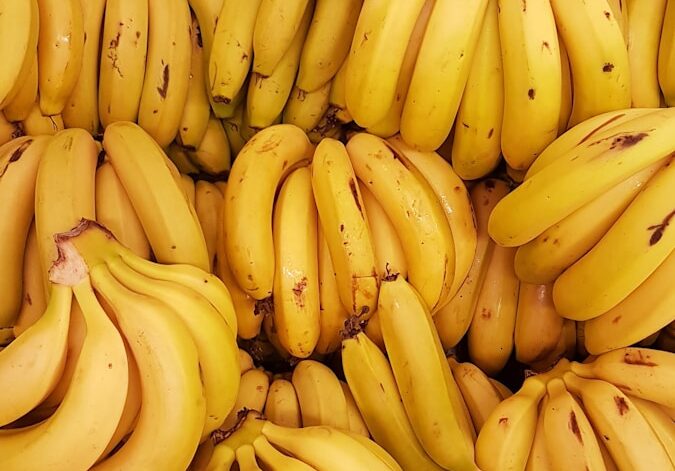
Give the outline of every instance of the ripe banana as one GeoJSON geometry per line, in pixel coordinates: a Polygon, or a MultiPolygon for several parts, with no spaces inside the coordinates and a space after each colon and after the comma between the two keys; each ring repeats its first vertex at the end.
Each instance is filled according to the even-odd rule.
{"type": "Polygon", "coordinates": [[[35,0],[28,0],[19,2],[11,1],[3,3],[0,18],[0,31],[2,31],[2,56],[4,60],[2,79],[0,79],[0,109],[5,107],[11,102],[23,87],[24,81],[28,76],[34,63],[34,54],[38,45],[38,38],[40,26],[40,13],[42,13],[42,4],[35,0]]]}
{"type": "Polygon", "coordinates": [[[392,281],[384,280],[381,287],[378,303],[378,310],[383,337],[396,382],[401,393],[402,400],[413,429],[424,449],[437,464],[448,469],[473,469],[473,426],[464,411],[465,406],[460,392],[453,378],[427,306],[413,286],[399,276],[392,281]],[[446,446],[449,441],[456,445],[451,448],[446,446]]]}
{"type": "Polygon", "coordinates": [[[312,360],[303,360],[298,363],[293,370],[292,383],[295,389],[300,407],[303,427],[325,425],[345,431],[349,430],[349,421],[347,403],[342,388],[338,379],[331,369],[319,362],[312,360]]]}
{"type": "Polygon", "coordinates": [[[533,441],[524,471],[550,471],[552,468],[551,460],[546,447],[546,439],[544,429],[544,414],[542,413],[545,409],[549,398],[545,396],[542,400],[539,407],[539,412],[533,441]]]}
{"type": "Polygon", "coordinates": [[[261,369],[252,369],[242,374],[240,381],[236,402],[230,413],[221,426],[222,429],[228,430],[235,426],[240,420],[240,415],[248,410],[261,412],[264,408],[270,384],[270,379],[268,374],[261,369]]]}
{"type": "Polygon", "coordinates": [[[278,425],[297,428],[303,425],[300,407],[295,387],[290,381],[280,378],[274,380],[270,385],[264,407],[264,414],[267,419],[278,425]]]}
{"type": "Polygon", "coordinates": [[[514,342],[516,359],[520,362],[529,365],[546,358],[554,351],[563,333],[563,319],[557,312],[553,303],[551,285],[537,285],[526,283],[520,283],[514,335],[514,342]]]}
{"type": "Polygon", "coordinates": [[[36,322],[43,314],[46,309],[47,305],[46,295],[43,283],[42,268],[38,246],[34,221],[29,230],[24,251],[22,292],[21,305],[13,326],[13,333],[15,338],[18,338],[25,330],[36,322]]]}
{"type": "Polygon", "coordinates": [[[348,123],[352,121],[351,114],[347,108],[346,97],[346,87],[347,67],[350,60],[346,59],[341,66],[333,79],[329,99],[330,106],[329,113],[332,111],[335,117],[339,122],[348,123]]]}
{"type": "Polygon", "coordinates": [[[618,22],[607,2],[588,2],[581,0],[550,0],[557,26],[568,54],[572,73],[574,98],[572,112],[568,126],[572,126],[600,113],[630,107],[632,82],[627,48],[618,22]]]}
{"type": "Polygon", "coordinates": [[[138,113],[138,124],[153,137],[159,146],[163,148],[167,147],[178,133],[182,112],[188,93],[189,84],[191,45],[190,34],[190,11],[186,0],[148,0],[148,45],[145,74],[138,113]]]}
{"type": "Polygon", "coordinates": [[[271,471],[311,471],[315,469],[301,461],[284,454],[271,445],[264,436],[260,436],[253,441],[253,446],[257,458],[261,462],[271,471]]]}
{"type": "Polygon", "coordinates": [[[544,148],[557,137],[561,105],[562,76],[560,51],[553,12],[549,1],[530,1],[524,4],[514,0],[499,0],[499,31],[502,48],[504,75],[504,109],[501,145],[505,160],[513,169],[526,170],[544,148]]]}
{"type": "Polygon", "coordinates": [[[458,109],[451,156],[453,168],[460,177],[467,180],[483,177],[496,167],[501,157],[501,137],[504,108],[504,76],[498,20],[498,0],[488,0],[485,15],[464,91],[458,109]]]}
{"type": "Polygon", "coordinates": [[[412,0],[403,4],[393,1],[365,0],[361,9],[346,62],[345,81],[345,99],[350,114],[359,126],[366,128],[376,125],[384,119],[395,98],[398,79],[404,59],[407,46],[416,22],[426,0],[412,0]]]}
{"type": "Polygon", "coordinates": [[[83,60],[84,40],[84,27],[83,8],[80,0],[38,0],[39,12],[39,35],[37,47],[38,53],[39,96],[40,108],[43,114],[48,116],[61,114],[68,98],[76,86],[80,73],[83,60]]]}
{"type": "Polygon", "coordinates": [[[274,263],[275,271],[273,290],[274,308],[274,321],[281,346],[296,358],[307,358],[313,351],[319,337],[320,330],[317,223],[317,213],[312,192],[310,168],[302,167],[292,172],[286,179],[281,187],[274,209],[273,228],[275,255],[274,263]]]}
{"type": "Polygon", "coordinates": [[[405,155],[388,146],[386,142],[378,137],[363,133],[352,136],[346,146],[356,175],[373,193],[396,228],[404,249],[408,268],[408,277],[411,283],[420,293],[430,310],[434,311],[445,302],[452,290],[455,267],[455,251],[453,237],[442,206],[431,186],[405,155]]]}
{"type": "Polygon", "coordinates": [[[307,92],[301,89],[296,85],[291,92],[282,114],[282,122],[289,124],[293,124],[308,132],[316,128],[327,111],[329,107],[329,97],[331,86],[331,82],[329,81],[316,90],[311,92],[307,92]]]}
{"type": "Polygon", "coordinates": [[[675,230],[668,230],[670,220],[675,214],[672,207],[672,190],[675,183],[675,163],[671,160],[656,173],[597,244],[581,259],[562,273],[554,284],[553,297],[557,310],[562,316],[577,320],[586,320],[594,318],[615,306],[624,299],[646,279],[665,260],[675,247],[675,230]]]}
{"type": "Polygon", "coordinates": [[[359,410],[352,393],[347,383],[341,380],[340,383],[344,394],[347,405],[347,409],[349,432],[355,435],[360,435],[366,438],[370,438],[370,433],[359,410]]]}
{"type": "Polygon", "coordinates": [[[18,121],[22,121],[27,118],[34,104],[38,99],[38,67],[37,50],[35,47],[31,53],[32,57],[29,70],[22,82],[19,89],[10,101],[4,104],[2,112],[7,119],[14,122],[18,121]]]}
{"type": "Polygon", "coordinates": [[[221,121],[213,116],[211,116],[207,123],[205,132],[202,139],[194,150],[188,150],[188,156],[198,169],[210,175],[223,175],[231,168],[231,155],[230,146],[226,132],[221,121]]]}
{"type": "Polygon", "coordinates": [[[61,114],[50,116],[43,115],[37,102],[32,105],[32,106],[28,114],[21,124],[24,134],[33,136],[44,135],[54,135],[65,128],[61,114]]]}
{"type": "Polygon", "coordinates": [[[98,107],[101,123],[103,128],[116,121],[137,121],[144,79],[148,40],[148,0],[106,0],[105,15],[102,37],[102,49],[99,73],[98,96],[98,107]]]}
{"type": "Polygon", "coordinates": [[[117,122],[107,127],[104,135],[103,146],[111,163],[131,201],[145,232],[155,257],[160,263],[182,263],[191,264],[206,271],[210,269],[206,244],[193,207],[189,204],[177,182],[178,172],[157,143],[139,126],[129,122],[117,122]]]}
{"type": "Polygon", "coordinates": [[[629,396],[631,400],[649,424],[666,451],[672,463],[675,463],[675,430],[673,424],[673,420],[666,411],[653,402],[638,398],[629,396]]]}
{"type": "Polygon", "coordinates": [[[81,68],[72,92],[67,98],[62,113],[64,122],[67,127],[77,127],[82,128],[93,134],[97,134],[99,130],[99,116],[97,96],[98,92],[98,82],[100,45],[99,41],[101,36],[104,11],[106,4],[106,0],[81,1],[81,7],[84,31],[81,68]]]}
{"type": "Polygon", "coordinates": [[[675,45],[672,39],[675,35],[675,3],[668,1],[664,12],[663,23],[660,40],[657,63],[658,82],[665,101],[668,106],[675,106],[675,74],[673,66],[675,63],[675,45]]]}
{"type": "Polygon", "coordinates": [[[496,406],[502,401],[502,397],[489,380],[485,373],[475,365],[469,362],[459,363],[453,358],[449,356],[448,361],[454,378],[457,384],[469,411],[476,432],[479,433],[483,425],[496,406]]]}
{"type": "Polygon", "coordinates": [[[344,145],[337,140],[325,139],[316,148],[311,166],[313,190],[321,226],[329,249],[337,284],[339,296],[344,306],[351,315],[369,317],[374,312],[377,303],[378,283],[375,254],[367,216],[364,212],[364,205],[352,163],[344,145]]]}
{"type": "Polygon", "coordinates": [[[573,98],[572,79],[568,54],[563,41],[558,33],[558,42],[560,51],[561,71],[562,76],[561,87],[561,102],[560,113],[558,121],[558,136],[564,133],[568,128],[569,119],[571,115],[573,103],[573,98]]]}
{"type": "Polygon", "coordinates": [[[199,170],[196,165],[192,162],[188,156],[188,153],[186,149],[175,142],[174,142],[166,149],[166,153],[169,158],[174,164],[180,173],[189,175],[198,174],[199,170]]]}
{"type": "Polygon", "coordinates": [[[240,129],[242,126],[244,110],[245,105],[241,103],[236,108],[233,117],[223,120],[223,126],[227,136],[230,147],[230,153],[233,158],[237,156],[247,141],[241,136],[240,129]]]}
{"type": "Polygon", "coordinates": [[[631,82],[631,106],[636,108],[659,107],[661,93],[658,80],[658,68],[657,64],[659,52],[659,45],[667,0],[648,1],[638,0],[627,0],[625,4],[627,20],[627,43],[631,82]]]}
{"type": "Polygon", "coordinates": [[[220,191],[217,186],[204,180],[198,180],[196,183],[196,200],[195,209],[204,235],[211,264],[211,271],[213,272],[218,242],[217,235],[220,222],[219,215],[223,202],[223,195],[220,191]]]}

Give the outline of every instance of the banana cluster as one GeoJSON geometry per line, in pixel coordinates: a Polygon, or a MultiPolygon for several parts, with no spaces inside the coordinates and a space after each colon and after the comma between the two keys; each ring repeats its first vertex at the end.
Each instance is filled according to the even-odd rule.
{"type": "Polygon", "coordinates": [[[498,405],[486,420],[476,442],[476,463],[485,471],[509,469],[594,469],[598,470],[629,469],[672,469],[675,465],[675,430],[673,426],[675,400],[670,392],[675,385],[672,372],[675,367],[675,354],[643,348],[622,348],[601,355],[583,363],[569,362],[563,359],[550,371],[527,378],[521,389],[498,405]]]}
{"type": "Polygon", "coordinates": [[[514,259],[515,273],[522,282],[537,284],[552,284],[552,299],[556,311],[567,319],[584,322],[585,347],[590,354],[597,354],[638,343],[674,321],[675,299],[670,280],[675,268],[675,231],[672,224],[675,171],[672,154],[675,148],[671,135],[675,129],[675,113],[669,109],[631,109],[603,114],[580,123],[551,144],[527,172],[524,183],[499,201],[489,217],[488,234],[502,247],[517,248],[514,259]]]}

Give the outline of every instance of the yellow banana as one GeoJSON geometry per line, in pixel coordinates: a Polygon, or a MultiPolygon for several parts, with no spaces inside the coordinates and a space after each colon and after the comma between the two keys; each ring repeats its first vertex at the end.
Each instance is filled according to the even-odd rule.
{"type": "Polygon", "coordinates": [[[594,318],[615,306],[641,284],[666,258],[675,248],[675,229],[668,230],[670,220],[675,214],[672,207],[672,189],[675,184],[675,163],[671,160],[654,175],[598,243],[581,259],[562,273],[554,284],[553,297],[557,310],[562,316],[577,320],[586,320],[594,318]]]}
{"type": "Polygon", "coordinates": [[[516,170],[526,170],[544,148],[557,137],[562,96],[561,94],[562,84],[561,57],[553,12],[549,1],[530,1],[525,4],[512,0],[500,0],[499,5],[499,16],[504,72],[504,109],[501,145],[505,160],[516,170]]]}
{"type": "Polygon", "coordinates": [[[138,124],[163,148],[167,147],[178,133],[182,112],[188,93],[189,84],[191,45],[190,34],[190,11],[186,0],[148,0],[148,45],[145,74],[138,113],[138,124]]]}
{"type": "Polygon", "coordinates": [[[23,87],[24,81],[28,76],[34,63],[34,54],[38,45],[38,38],[40,26],[40,14],[44,5],[36,0],[17,2],[11,1],[3,3],[0,18],[0,31],[2,31],[2,55],[4,59],[2,79],[0,81],[0,108],[6,107],[15,97],[23,87]]]}
{"type": "Polygon", "coordinates": [[[240,348],[239,347],[240,369],[241,374],[255,367],[253,360],[250,354],[246,351],[240,348]]]}
{"type": "Polygon", "coordinates": [[[636,108],[659,107],[661,93],[658,80],[658,68],[657,64],[659,52],[659,45],[667,0],[659,0],[646,2],[642,0],[626,0],[627,32],[627,43],[631,82],[631,106],[636,108]]]}
{"type": "Polygon", "coordinates": [[[22,292],[21,305],[14,323],[13,330],[14,337],[17,338],[29,327],[35,323],[43,314],[47,306],[46,295],[43,283],[42,267],[37,242],[37,238],[34,221],[29,230],[24,251],[22,292]]]}
{"type": "Polygon", "coordinates": [[[274,263],[275,273],[273,290],[274,308],[274,322],[281,345],[292,355],[299,358],[307,358],[313,351],[318,340],[320,329],[318,260],[317,255],[318,246],[317,237],[317,214],[312,191],[310,170],[305,166],[292,172],[286,179],[281,187],[274,209],[273,226],[275,257],[274,263]]]}
{"type": "Polygon", "coordinates": [[[43,135],[54,135],[65,128],[65,126],[61,115],[59,114],[51,116],[44,115],[40,109],[39,105],[36,101],[33,105],[29,113],[21,123],[21,126],[25,134],[34,136],[43,135]]]}
{"type": "Polygon", "coordinates": [[[669,107],[675,105],[675,70],[672,65],[675,64],[675,45],[672,38],[675,37],[675,3],[668,1],[664,12],[663,23],[660,40],[657,63],[657,72],[660,88],[666,103],[669,107]]]}
{"type": "Polygon", "coordinates": [[[329,81],[316,90],[311,92],[307,92],[301,89],[296,85],[293,89],[283,111],[282,118],[282,122],[295,125],[308,132],[316,128],[327,111],[329,107],[329,95],[331,87],[331,82],[329,81]]]}
{"type": "Polygon", "coordinates": [[[223,196],[219,189],[213,184],[204,180],[198,180],[196,183],[196,203],[195,208],[204,234],[212,270],[214,266],[218,241],[217,237],[218,227],[220,223],[219,215],[223,202],[223,196]]]}
{"type": "Polygon", "coordinates": [[[341,430],[349,430],[349,422],[347,402],[338,379],[331,369],[319,362],[312,360],[302,360],[293,369],[292,382],[296,392],[301,412],[303,427],[325,425],[337,428],[341,430]]]}
{"type": "Polygon", "coordinates": [[[548,401],[547,397],[544,397],[541,402],[533,441],[524,471],[551,471],[552,469],[551,459],[546,448],[546,439],[544,429],[544,414],[542,413],[545,409],[548,401]]]}
{"type": "Polygon", "coordinates": [[[284,454],[272,446],[264,436],[260,436],[253,441],[253,445],[257,459],[261,462],[271,471],[312,471],[315,469],[301,461],[284,454]]]}
{"type": "Polygon", "coordinates": [[[40,108],[43,114],[48,116],[61,114],[68,98],[76,86],[80,73],[83,60],[84,40],[84,22],[82,5],[80,0],[38,0],[39,12],[39,21],[38,58],[39,92],[40,108]]]}
{"type": "Polygon", "coordinates": [[[28,72],[21,82],[20,87],[12,99],[4,104],[2,111],[5,117],[11,121],[23,121],[28,116],[33,105],[38,99],[38,66],[37,49],[33,48],[30,53],[33,57],[30,60],[30,67],[28,72]]]}
{"type": "Polygon", "coordinates": [[[564,133],[568,128],[569,119],[571,115],[573,103],[573,98],[572,79],[568,54],[563,41],[558,33],[558,42],[560,51],[561,71],[562,76],[561,87],[561,104],[560,113],[558,121],[558,136],[564,133]]]}
{"type": "Polygon", "coordinates": [[[183,192],[186,199],[190,207],[194,208],[196,203],[196,193],[195,182],[191,176],[184,174],[180,174],[179,185],[183,192]]]}
{"type": "Polygon", "coordinates": [[[296,166],[307,159],[309,142],[305,134],[297,127],[290,125],[279,125],[267,128],[257,134],[240,152],[231,169],[225,198],[224,211],[227,216],[224,222],[224,237],[228,263],[237,281],[244,291],[255,299],[264,299],[271,295],[274,275],[274,247],[272,233],[272,208],[277,187],[287,174],[296,166]],[[244,226],[240,221],[248,221],[244,226]]]}
{"type": "Polygon", "coordinates": [[[406,412],[417,437],[427,453],[440,466],[449,469],[474,469],[473,426],[464,411],[465,406],[459,388],[453,378],[427,305],[412,285],[399,276],[392,281],[383,280],[378,303],[380,322],[386,348],[406,412]],[[448,441],[456,445],[452,447],[447,446],[448,441]]]}
{"type": "Polygon", "coordinates": [[[520,362],[529,365],[547,357],[555,349],[562,334],[563,326],[563,319],[557,312],[552,301],[552,285],[537,285],[525,283],[520,283],[514,335],[514,342],[516,359],[520,362]]]}
{"type": "Polygon", "coordinates": [[[377,303],[378,283],[375,254],[367,216],[364,212],[363,200],[350,158],[343,144],[334,139],[325,139],[317,146],[311,166],[313,190],[321,226],[328,246],[336,279],[339,296],[344,306],[351,315],[369,317],[374,311],[377,303]]]}
{"type": "Polygon", "coordinates": [[[346,59],[341,66],[333,79],[329,99],[330,106],[329,113],[332,111],[335,117],[339,122],[348,123],[352,121],[351,114],[347,108],[346,97],[346,87],[347,67],[350,60],[346,59]]]}
{"type": "Polygon", "coordinates": [[[455,380],[469,411],[476,432],[479,433],[483,425],[492,411],[502,400],[501,396],[489,380],[489,378],[475,365],[469,362],[459,363],[453,358],[449,356],[448,360],[455,380]]]}
{"type": "Polygon", "coordinates": [[[290,381],[280,378],[275,380],[270,384],[264,408],[264,414],[267,419],[276,424],[286,427],[301,427],[303,423],[298,398],[295,387],[290,381]]]}
{"type": "Polygon", "coordinates": [[[455,267],[455,251],[452,233],[443,209],[432,187],[405,155],[388,146],[385,141],[375,136],[360,133],[353,136],[346,145],[356,176],[367,185],[382,206],[395,227],[403,246],[408,268],[408,277],[411,283],[420,293],[430,310],[435,311],[438,307],[443,305],[452,289],[455,267]]]}
{"type": "Polygon", "coordinates": [[[675,466],[675,430],[673,420],[658,404],[635,397],[628,396],[651,427],[666,451],[670,459],[671,463],[675,466]]]}
{"type": "Polygon", "coordinates": [[[223,120],[223,127],[227,135],[229,146],[230,144],[230,153],[233,158],[237,156],[245,144],[246,142],[239,131],[242,126],[242,124],[245,104],[240,103],[236,108],[235,112],[233,117],[223,120]]]}
{"type": "Polygon", "coordinates": [[[83,21],[84,35],[81,64],[81,68],[73,89],[66,101],[62,113],[65,126],[82,128],[96,135],[99,131],[98,88],[100,41],[102,29],[104,11],[106,4],[106,0],[80,0],[83,21]]]}
{"type": "Polygon", "coordinates": [[[628,13],[627,2],[624,2],[624,0],[607,0],[607,3],[617,21],[623,37],[626,44],[628,44],[628,13]]]}
{"type": "MultiPolygon", "coordinates": [[[[249,81],[246,99],[246,110],[249,125],[254,128],[263,128],[271,125],[281,115],[290,95],[298,68],[301,51],[311,20],[314,5],[314,1],[300,0],[262,0],[257,20],[261,20],[261,15],[267,4],[289,5],[302,4],[306,5],[300,18],[300,23],[293,29],[294,37],[274,68],[267,73],[260,72],[256,66],[256,35],[254,31],[254,72],[249,81]]],[[[276,29],[288,27],[293,21],[293,16],[281,21],[277,18],[269,21],[276,21],[276,29]]],[[[273,43],[275,48],[283,41],[283,37],[274,37],[273,43]]],[[[270,60],[266,57],[260,60],[270,60]]]]}
{"type": "Polygon", "coordinates": [[[618,20],[611,11],[607,1],[597,2],[588,2],[581,0],[550,0],[559,33],[563,40],[569,57],[573,81],[573,106],[569,124],[570,127],[600,113],[630,107],[632,81],[627,50],[618,20]]]}
{"type": "Polygon", "coordinates": [[[222,122],[212,115],[208,120],[206,129],[202,139],[196,149],[187,151],[190,159],[196,166],[200,170],[208,174],[215,175],[223,175],[231,168],[231,154],[229,141],[222,122]]]}
{"type": "Polygon", "coordinates": [[[103,128],[116,121],[137,121],[144,80],[148,41],[148,0],[107,0],[102,38],[102,49],[99,73],[98,96],[98,107],[101,123],[103,128]]]}
{"type": "Polygon", "coordinates": [[[183,263],[192,264],[206,271],[210,269],[206,244],[193,207],[189,204],[176,181],[178,172],[155,141],[137,125],[127,122],[117,122],[107,127],[104,135],[103,146],[140,220],[156,259],[162,263],[183,263]]]}
{"type": "Polygon", "coordinates": [[[166,150],[166,154],[173,163],[181,174],[198,174],[199,170],[196,165],[192,162],[188,156],[188,153],[186,149],[175,142],[173,142],[166,150]]]}
{"type": "Polygon", "coordinates": [[[240,414],[248,410],[261,412],[264,408],[270,385],[270,379],[268,374],[261,369],[252,369],[242,374],[240,381],[236,402],[230,413],[223,423],[221,428],[228,430],[238,423],[240,414]]]}
{"type": "Polygon", "coordinates": [[[341,386],[347,403],[347,408],[349,431],[356,435],[360,435],[366,438],[370,438],[370,433],[359,410],[348,384],[344,381],[340,381],[341,386]]]}
{"type": "Polygon", "coordinates": [[[505,385],[497,380],[492,378],[488,378],[490,382],[497,391],[501,397],[503,399],[507,399],[509,397],[513,395],[513,392],[505,385]]]}
{"type": "Polygon", "coordinates": [[[502,121],[504,110],[504,76],[498,19],[498,0],[488,0],[482,27],[475,49],[475,53],[458,110],[452,146],[452,164],[455,171],[461,178],[469,180],[483,177],[496,167],[501,157],[501,143],[502,121]]]}

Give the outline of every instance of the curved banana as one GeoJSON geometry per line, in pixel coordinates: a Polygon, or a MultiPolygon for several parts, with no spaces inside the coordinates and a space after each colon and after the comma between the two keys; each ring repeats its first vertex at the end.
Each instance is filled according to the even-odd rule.
{"type": "Polygon", "coordinates": [[[22,292],[21,305],[13,325],[13,329],[14,337],[17,338],[30,326],[34,324],[37,320],[41,318],[47,306],[46,295],[43,282],[42,268],[34,221],[29,230],[24,251],[22,292]]]}
{"type": "Polygon", "coordinates": [[[275,273],[273,289],[274,311],[274,321],[281,346],[296,358],[308,358],[313,351],[320,334],[319,280],[318,269],[317,213],[312,192],[310,168],[303,167],[291,172],[282,185],[274,207],[273,226],[275,257],[274,263],[275,273]]]}
{"type": "Polygon", "coordinates": [[[604,440],[605,445],[614,461],[620,469],[647,470],[672,468],[672,464],[664,448],[649,424],[631,400],[615,386],[605,381],[583,379],[568,371],[564,376],[565,384],[569,390],[580,398],[584,409],[593,427],[604,440]]]}
{"type": "Polygon", "coordinates": [[[577,375],[587,378],[596,378],[613,384],[623,391],[637,397],[655,402],[670,408],[675,407],[675,399],[670,392],[675,384],[675,354],[658,350],[643,348],[622,348],[602,354],[589,363],[571,363],[571,370],[577,375]]]}
{"type": "Polygon", "coordinates": [[[501,138],[504,107],[504,76],[498,19],[498,0],[488,0],[481,31],[475,49],[474,55],[457,113],[456,122],[461,125],[455,126],[451,157],[453,169],[462,179],[471,180],[485,176],[497,166],[501,157],[501,138]]]}
{"type": "Polygon", "coordinates": [[[192,264],[206,271],[210,269],[206,244],[193,207],[189,205],[181,189],[176,182],[178,172],[157,143],[138,125],[128,122],[116,122],[107,127],[104,135],[103,146],[111,163],[130,199],[145,232],[155,257],[160,263],[181,263],[192,264]]]}
{"type": "Polygon", "coordinates": [[[448,361],[454,378],[470,413],[471,418],[476,432],[479,433],[483,425],[496,406],[502,401],[502,397],[489,380],[489,378],[475,365],[469,362],[459,363],[453,358],[449,356],[448,361]]]}
{"type": "Polygon", "coordinates": [[[675,466],[675,429],[673,423],[673,419],[658,405],[650,401],[634,397],[629,396],[630,399],[638,409],[659,439],[674,466],[675,466]]]}
{"type": "Polygon", "coordinates": [[[271,295],[274,275],[274,247],[272,233],[272,208],[276,191],[280,183],[293,168],[307,159],[309,142],[306,135],[297,127],[290,125],[278,125],[264,129],[248,142],[236,158],[230,172],[223,211],[227,216],[224,222],[224,235],[227,260],[237,281],[245,292],[256,299],[264,299],[271,295]],[[245,225],[240,221],[248,221],[245,225]]]}
{"type": "Polygon", "coordinates": [[[39,27],[40,31],[37,45],[38,55],[39,97],[40,107],[43,114],[48,116],[61,114],[69,97],[76,86],[80,73],[83,60],[84,40],[84,27],[83,8],[80,0],[38,0],[39,12],[39,27]]]}
{"type": "Polygon", "coordinates": [[[99,60],[100,48],[99,42],[103,26],[103,17],[107,0],[90,0],[81,3],[84,33],[81,68],[72,92],[67,98],[62,112],[62,116],[66,127],[77,127],[82,128],[93,134],[97,134],[99,129],[98,90],[99,60]]]}
{"type": "Polygon", "coordinates": [[[187,98],[189,85],[191,45],[190,32],[190,11],[186,0],[148,0],[148,46],[145,73],[138,112],[138,124],[163,148],[167,147],[176,136],[180,125],[182,110],[187,98]]]}
{"type": "Polygon", "coordinates": [[[370,438],[370,433],[360,411],[359,410],[348,384],[340,379],[340,384],[346,400],[349,430],[353,434],[362,436],[366,438],[370,438]]]}
{"type": "Polygon", "coordinates": [[[558,125],[558,136],[566,132],[568,128],[569,119],[571,115],[573,103],[573,98],[572,79],[568,54],[563,41],[558,33],[558,42],[560,51],[560,55],[562,79],[561,86],[562,97],[558,125]]]}
{"type": "Polygon", "coordinates": [[[34,63],[34,54],[39,43],[40,15],[43,5],[36,0],[17,2],[11,1],[3,3],[0,18],[0,31],[2,31],[2,55],[4,59],[2,79],[0,79],[0,109],[6,107],[15,97],[23,87],[24,81],[29,75],[34,63]]]}
{"type": "Polygon", "coordinates": [[[545,358],[554,351],[563,332],[563,319],[557,312],[553,303],[551,285],[537,285],[521,282],[518,297],[518,303],[515,324],[514,338],[515,356],[519,362],[529,365],[545,358]]]}
{"type": "Polygon", "coordinates": [[[303,425],[301,412],[297,394],[294,385],[288,380],[279,378],[274,380],[270,385],[263,411],[266,418],[275,424],[287,427],[293,427],[297,428],[303,425]]]}
{"type": "Polygon", "coordinates": [[[98,94],[98,107],[101,123],[103,128],[116,121],[137,121],[143,87],[148,41],[148,0],[106,0],[105,15],[102,37],[102,48],[99,73],[98,94]]]}
{"type": "Polygon", "coordinates": [[[37,48],[31,50],[32,59],[30,59],[30,67],[26,75],[22,80],[19,88],[14,95],[11,100],[5,103],[0,103],[2,107],[2,112],[9,121],[15,122],[25,120],[29,115],[34,103],[38,102],[38,67],[37,48]]]}
{"type": "Polygon", "coordinates": [[[211,116],[208,120],[204,134],[202,139],[194,150],[188,150],[188,156],[198,169],[208,174],[220,176],[227,173],[231,166],[231,154],[229,141],[221,120],[211,116]]]}
{"type": "Polygon", "coordinates": [[[546,447],[546,439],[544,429],[544,411],[549,398],[544,397],[541,402],[533,441],[524,471],[550,471],[552,468],[551,460],[546,447]]]}
{"type": "Polygon", "coordinates": [[[360,133],[353,136],[346,145],[356,176],[367,185],[382,206],[395,227],[404,249],[408,268],[408,278],[413,286],[417,289],[431,311],[443,305],[452,289],[455,269],[455,249],[452,233],[442,206],[432,188],[420,172],[405,155],[392,148],[382,139],[365,133],[360,133]]]}
{"type": "Polygon", "coordinates": [[[664,13],[657,62],[657,72],[659,85],[665,101],[668,106],[675,106],[675,70],[672,65],[675,64],[675,45],[672,40],[675,34],[675,3],[668,1],[664,13]]]}
{"type": "Polygon", "coordinates": [[[427,306],[413,286],[399,276],[392,281],[384,280],[381,286],[378,307],[381,328],[386,348],[406,412],[417,437],[425,450],[436,463],[447,469],[473,469],[473,425],[464,411],[465,406],[459,389],[452,375],[427,306]],[[447,447],[448,442],[455,443],[454,447],[447,447]]]}
{"type": "Polygon", "coordinates": [[[671,220],[675,215],[672,205],[673,189],[675,182],[675,161],[671,160],[652,177],[619,218],[596,245],[582,258],[562,273],[554,284],[553,297],[557,310],[562,316],[577,320],[586,320],[594,318],[615,306],[624,299],[657,269],[675,248],[675,229],[668,230],[671,220]]]}
{"type": "Polygon", "coordinates": [[[375,310],[377,302],[378,284],[375,254],[367,216],[364,212],[363,200],[350,157],[342,143],[333,139],[324,139],[317,145],[311,167],[313,190],[321,226],[328,246],[337,284],[338,292],[343,305],[351,315],[369,317],[375,310]]]}
{"type": "Polygon", "coordinates": [[[216,185],[204,180],[198,180],[195,185],[196,201],[195,208],[202,230],[204,234],[212,270],[214,266],[218,242],[217,235],[220,223],[219,215],[223,202],[223,195],[216,185]]]}
{"type": "Polygon", "coordinates": [[[561,59],[555,22],[549,1],[528,2],[524,5],[518,1],[503,1],[499,1],[499,31],[502,47],[504,75],[504,108],[501,146],[505,159],[512,168],[525,171],[536,157],[557,135],[562,96],[562,82],[561,59]]]}
{"type": "Polygon", "coordinates": [[[342,388],[338,379],[331,369],[319,362],[312,360],[302,360],[293,369],[292,382],[297,395],[302,417],[302,427],[321,425],[331,426],[341,430],[349,430],[349,421],[347,403],[342,388]]]}
{"type": "Polygon", "coordinates": [[[301,89],[296,85],[293,89],[284,108],[282,116],[282,122],[295,125],[308,132],[316,128],[329,108],[329,96],[332,83],[330,81],[314,91],[308,92],[301,89]]]}
{"type": "Polygon", "coordinates": [[[241,414],[247,411],[255,411],[260,412],[264,409],[270,385],[270,379],[268,373],[260,369],[251,369],[241,375],[236,402],[230,413],[221,426],[221,429],[229,430],[239,422],[241,414]]]}
{"type": "Polygon", "coordinates": [[[43,114],[39,107],[39,103],[35,102],[30,109],[29,113],[21,123],[21,127],[26,135],[38,136],[39,135],[54,135],[65,128],[62,117],[60,114],[49,116],[43,114]]]}
{"type": "Polygon", "coordinates": [[[254,440],[252,445],[255,450],[256,457],[271,471],[312,471],[315,469],[301,461],[284,454],[272,446],[264,436],[259,436],[254,440]]]}
{"type": "Polygon", "coordinates": [[[573,81],[573,108],[568,126],[572,126],[591,117],[607,111],[628,108],[631,103],[631,74],[627,48],[617,19],[611,11],[607,2],[588,2],[581,0],[550,0],[559,33],[565,44],[570,63],[573,81]]]}
{"type": "Polygon", "coordinates": [[[671,285],[675,272],[675,252],[671,252],[664,262],[641,284],[621,302],[600,316],[585,322],[584,330],[585,338],[585,346],[589,353],[597,355],[614,349],[632,345],[665,327],[673,321],[673,306],[675,306],[675,293],[671,285]]]}

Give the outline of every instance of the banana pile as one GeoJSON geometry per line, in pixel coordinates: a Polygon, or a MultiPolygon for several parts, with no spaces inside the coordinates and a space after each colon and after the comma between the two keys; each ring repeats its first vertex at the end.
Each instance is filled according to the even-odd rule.
{"type": "Polygon", "coordinates": [[[550,372],[528,377],[520,390],[497,406],[486,420],[476,442],[476,462],[481,470],[526,469],[600,469],[663,470],[672,469],[675,457],[674,398],[671,392],[675,386],[675,356],[671,353],[641,348],[623,348],[606,353],[582,363],[561,360],[550,372]]]}

